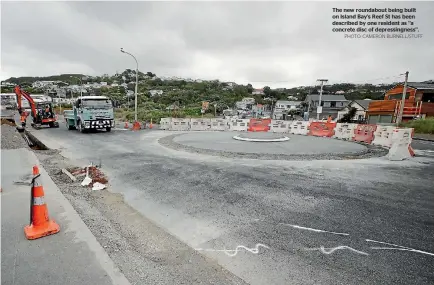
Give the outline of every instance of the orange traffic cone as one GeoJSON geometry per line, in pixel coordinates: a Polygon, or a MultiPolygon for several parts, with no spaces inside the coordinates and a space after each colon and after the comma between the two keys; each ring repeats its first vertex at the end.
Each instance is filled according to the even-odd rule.
{"type": "Polygon", "coordinates": [[[124,129],[128,129],[129,128],[128,123],[126,120],[124,127],[124,129]]]}
{"type": "Polygon", "coordinates": [[[140,130],[140,123],[137,121],[135,121],[133,125],[132,131],[133,129],[133,131],[140,130]]]}
{"type": "Polygon", "coordinates": [[[47,206],[45,202],[43,186],[42,185],[40,178],[39,170],[37,166],[33,166],[33,176],[31,192],[30,225],[24,227],[24,232],[27,239],[31,240],[54,234],[58,233],[60,231],[60,227],[54,220],[50,220],[49,218],[47,206]]]}
{"type": "Polygon", "coordinates": [[[152,117],[151,120],[149,127],[151,130],[153,128],[152,117]]]}

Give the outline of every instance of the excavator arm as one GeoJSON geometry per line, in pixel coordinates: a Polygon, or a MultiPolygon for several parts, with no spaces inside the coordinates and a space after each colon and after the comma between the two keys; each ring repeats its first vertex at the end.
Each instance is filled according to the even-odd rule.
{"type": "Polygon", "coordinates": [[[15,85],[14,91],[17,97],[17,105],[19,113],[21,114],[22,106],[22,97],[24,96],[27,100],[29,103],[33,117],[35,117],[37,116],[36,109],[36,105],[33,99],[28,92],[25,91],[21,89],[21,88],[18,84],[16,87],[15,85]]]}

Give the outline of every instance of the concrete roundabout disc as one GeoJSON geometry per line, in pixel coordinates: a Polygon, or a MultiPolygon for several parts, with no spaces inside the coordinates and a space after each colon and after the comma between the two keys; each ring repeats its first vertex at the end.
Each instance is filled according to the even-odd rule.
{"type": "Polygon", "coordinates": [[[307,160],[356,159],[383,156],[387,154],[387,150],[380,147],[329,138],[318,137],[287,134],[243,132],[224,132],[196,131],[192,132],[178,133],[162,137],[157,141],[162,145],[171,149],[195,153],[235,158],[243,158],[273,160],[307,160]],[[262,141],[251,141],[258,139],[262,141]]]}
{"type": "Polygon", "coordinates": [[[241,141],[256,142],[282,142],[290,140],[290,138],[289,137],[282,134],[277,133],[259,132],[246,132],[248,133],[238,134],[232,137],[233,139],[241,141]]]}

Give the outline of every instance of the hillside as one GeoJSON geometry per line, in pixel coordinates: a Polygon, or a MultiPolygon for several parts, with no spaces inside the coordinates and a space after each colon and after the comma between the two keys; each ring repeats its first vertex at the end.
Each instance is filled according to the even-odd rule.
{"type": "MultiPolygon", "coordinates": [[[[214,113],[214,104],[217,104],[217,112],[233,107],[235,103],[245,97],[254,97],[257,103],[266,104],[270,101],[263,100],[270,97],[279,100],[287,100],[289,95],[303,101],[308,94],[317,94],[319,86],[312,86],[272,89],[266,85],[263,89],[263,95],[252,95],[253,89],[251,84],[240,85],[222,82],[217,80],[209,81],[182,79],[163,79],[150,72],[145,73],[139,72],[138,99],[139,111],[146,117],[164,115],[168,107],[173,106],[183,110],[176,115],[200,115],[201,101],[210,101],[209,113],[214,113]]],[[[72,96],[76,97],[79,93],[79,81],[76,77],[82,78],[84,89],[88,94],[103,95],[110,97],[117,106],[128,108],[128,101],[131,108],[134,106],[135,71],[128,69],[115,75],[89,76],[81,74],[63,74],[44,77],[27,77],[9,78],[3,82],[18,84],[31,93],[46,93],[55,94],[64,93],[67,98],[72,96]],[[43,87],[35,87],[34,82],[56,81],[43,87]]],[[[391,83],[387,85],[378,86],[370,84],[360,84],[345,83],[324,86],[324,94],[343,93],[348,100],[363,99],[381,99],[386,90],[392,87],[397,83],[391,83]]],[[[4,87],[1,92],[12,92],[12,87],[4,87]]]]}

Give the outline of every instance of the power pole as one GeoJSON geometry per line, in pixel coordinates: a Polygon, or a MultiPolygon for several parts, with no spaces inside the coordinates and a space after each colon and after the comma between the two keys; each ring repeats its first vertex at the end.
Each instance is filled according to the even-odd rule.
{"type": "MultiPolygon", "coordinates": [[[[316,80],[321,82],[321,87],[319,97],[318,107],[321,107],[321,102],[322,98],[323,88],[324,82],[326,82],[329,80],[327,79],[320,79],[316,80]]],[[[319,120],[319,115],[320,115],[317,111],[317,120],[319,120]]],[[[318,112],[318,108],[317,109],[318,112]]]]}
{"type": "Polygon", "coordinates": [[[407,91],[408,77],[409,72],[407,70],[405,73],[405,80],[403,90],[402,97],[399,114],[398,115],[396,119],[396,124],[397,126],[401,123],[403,115],[405,102],[406,96],[407,91]]]}

